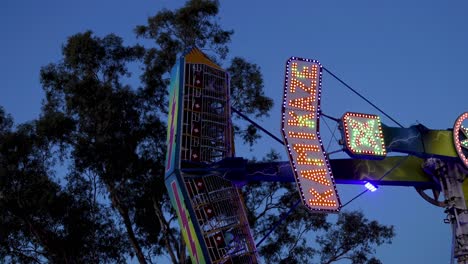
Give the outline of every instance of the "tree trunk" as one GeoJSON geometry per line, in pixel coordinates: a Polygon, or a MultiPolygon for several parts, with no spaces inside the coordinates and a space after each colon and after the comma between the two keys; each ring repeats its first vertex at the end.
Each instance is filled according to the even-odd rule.
{"type": "Polygon", "coordinates": [[[106,185],[111,196],[112,205],[118,210],[124,222],[124,223],[128,237],[137,257],[138,260],[140,264],[147,264],[147,262],[145,258],[141,248],[136,238],[128,212],[128,209],[120,203],[119,199],[116,194],[114,186],[111,184],[106,184],[106,185]]]}
{"type": "Polygon", "coordinates": [[[171,243],[170,239],[172,239],[173,244],[177,245],[177,242],[173,236],[172,237],[169,230],[169,226],[163,215],[161,210],[158,205],[157,201],[153,198],[152,200],[155,213],[159,220],[163,235],[164,240],[166,245],[166,248],[171,258],[173,264],[177,264],[182,262],[178,261],[177,261],[174,251],[178,252],[176,247],[175,251],[171,243]]]}
{"type": "Polygon", "coordinates": [[[147,262],[145,258],[141,248],[135,236],[130,219],[128,214],[128,210],[125,208],[123,208],[119,205],[117,205],[119,211],[124,221],[124,224],[130,241],[140,264],[146,264],[147,262]]]}

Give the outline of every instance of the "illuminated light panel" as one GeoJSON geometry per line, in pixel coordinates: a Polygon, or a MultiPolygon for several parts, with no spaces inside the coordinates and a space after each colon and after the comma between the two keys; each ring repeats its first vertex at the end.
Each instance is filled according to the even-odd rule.
{"type": "Polygon", "coordinates": [[[346,112],[342,118],[346,145],[348,151],[352,156],[371,157],[382,158],[386,156],[386,150],[380,117],[376,115],[346,112]]]}
{"type": "Polygon", "coordinates": [[[308,158],[308,152],[320,152],[322,151],[320,147],[316,145],[295,144],[293,144],[293,149],[298,155],[296,160],[297,164],[306,165],[310,165],[323,166],[324,164],[323,160],[321,159],[314,159],[308,158]]]}
{"type": "Polygon", "coordinates": [[[377,187],[375,186],[369,182],[368,181],[365,185],[365,186],[369,191],[374,192],[377,190],[377,187]]]}
{"type": "Polygon", "coordinates": [[[301,72],[298,71],[298,63],[292,63],[291,72],[293,78],[289,81],[291,82],[289,86],[290,88],[290,93],[295,93],[297,87],[301,88],[311,96],[315,101],[316,97],[317,89],[318,65],[312,65],[311,67],[305,66],[303,67],[301,72]],[[303,79],[311,81],[309,85],[304,84],[303,79]]]}
{"type": "Polygon", "coordinates": [[[314,92],[316,87],[316,84],[315,84],[311,86],[306,86],[303,82],[299,81],[296,79],[292,79],[291,81],[290,92],[295,92],[298,87],[307,92],[311,95],[311,97],[315,99],[316,97],[316,93],[314,92]]]}
{"type": "Polygon", "coordinates": [[[319,62],[311,60],[292,57],[287,61],[282,112],[282,132],[285,143],[302,202],[308,209],[317,212],[337,212],[340,208],[340,201],[336,189],[332,173],[320,137],[319,128],[322,67],[319,62]]]}
{"type": "Polygon", "coordinates": [[[464,122],[468,122],[468,112],[465,112],[457,118],[453,130],[453,137],[456,150],[459,157],[467,169],[468,167],[468,156],[467,158],[468,152],[468,128],[467,128],[463,126],[464,122]]]}
{"type": "Polygon", "coordinates": [[[315,115],[314,113],[303,115],[299,115],[295,113],[297,112],[291,111],[290,110],[289,114],[291,118],[292,119],[288,119],[288,125],[291,126],[298,126],[314,128],[315,126],[315,115]]]}
{"type": "Polygon", "coordinates": [[[315,169],[317,170],[313,170],[301,171],[301,176],[304,178],[315,181],[323,185],[330,186],[332,186],[331,185],[330,181],[326,178],[327,172],[327,170],[325,169],[315,169]]]}
{"type": "Polygon", "coordinates": [[[314,140],[316,139],[316,135],[312,133],[308,133],[300,132],[289,131],[288,133],[288,137],[291,138],[309,139],[313,139],[314,140]]]}
{"type": "Polygon", "coordinates": [[[314,206],[335,207],[337,204],[336,199],[328,199],[334,196],[333,189],[330,189],[324,192],[325,193],[320,193],[313,189],[310,189],[309,192],[314,197],[316,198],[312,199],[309,199],[309,205],[314,206]]]}
{"type": "MultiPolygon", "coordinates": [[[[298,63],[294,61],[291,65],[291,74],[293,78],[308,79],[309,79],[312,85],[310,86],[316,87],[317,83],[317,79],[318,67],[320,67],[316,64],[312,64],[312,66],[311,67],[305,66],[303,67],[301,72],[298,71],[298,63]]],[[[297,81],[297,79],[292,79],[291,82],[291,89],[292,89],[294,85],[293,86],[294,81],[297,81]]]]}
{"type": "Polygon", "coordinates": [[[315,108],[313,104],[316,100],[315,97],[307,97],[303,98],[299,98],[291,99],[289,102],[289,106],[303,110],[311,112],[315,112],[315,108]]]}
{"type": "Polygon", "coordinates": [[[462,147],[467,148],[468,150],[468,128],[465,128],[463,127],[461,128],[463,133],[467,139],[463,140],[460,142],[462,147]]]}

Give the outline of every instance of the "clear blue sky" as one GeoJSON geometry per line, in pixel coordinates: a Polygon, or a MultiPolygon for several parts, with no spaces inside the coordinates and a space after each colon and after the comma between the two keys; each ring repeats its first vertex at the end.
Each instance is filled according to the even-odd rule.
{"type": "MultiPolygon", "coordinates": [[[[285,61],[291,56],[316,59],[370,99],[405,126],[421,123],[432,129],[450,129],[459,114],[468,110],[467,94],[468,86],[468,2],[460,0],[448,1],[360,1],[251,1],[222,1],[220,21],[225,27],[235,31],[231,48],[231,55],[242,56],[259,65],[263,71],[267,95],[275,99],[276,104],[270,118],[258,122],[279,136],[280,102],[283,86],[285,61]]],[[[162,0],[158,1],[89,0],[73,1],[54,0],[30,1],[23,0],[11,1],[0,1],[0,104],[20,123],[37,117],[43,95],[39,82],[40,67],[59,59],[62,45],[71,34],[90,29],[100,36],[109,33],[121,34],[128,43],[134,43],[133,30],[135,25],[145,23],[147,17],[163,7],[170,8],[181,6],[183,1],[162,0]]],[[[364,195],[350,205],[347,209],[360,209],[371,219],[395,226],[397,235],[392,245],[382,246],[377,253],[384,263],[422,263],[431,264],[450,263],[451,234],[449,226],[443,223],[444,211],[427,203],[410,187],[381,187],[378,192],[364,195]]],[[[324,112],[338,117],[347,111],[377,113],[330,78],[325,77],[323,85],[324,112]]],[[[337,186],[344,202],[361,191],[363,187],[337,186]]],[[[283,148],[271,140],[265,139],[262,145],[271,145],[284,154],[283,148]]],[[[247,148],[239,156],[250,157],[259,153],[249,153],[247,148]]],[[[384,118],[384,124],[395,125],[384,118]]]]}

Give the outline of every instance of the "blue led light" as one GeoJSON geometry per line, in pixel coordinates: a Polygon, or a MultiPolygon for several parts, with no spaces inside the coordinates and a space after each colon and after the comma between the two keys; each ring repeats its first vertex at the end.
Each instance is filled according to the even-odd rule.
{"type": "Polygon", "coordinates": [[[375,186],[369,182],[366,182],[365,187],[372,192],[375,192],[376,191],[378,187],[376,186],[375,186]]]}

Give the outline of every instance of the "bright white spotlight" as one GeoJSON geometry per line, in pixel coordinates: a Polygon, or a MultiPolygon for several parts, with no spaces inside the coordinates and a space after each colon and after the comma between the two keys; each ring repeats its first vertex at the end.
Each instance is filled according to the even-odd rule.
{"type": "Polygon", "coordinates": [[[368,181],[365,185],[366,188],[372,192],[375,192],[377,189],[378,188],[369,182],[368,181]]]}

